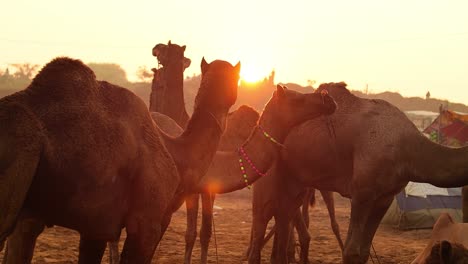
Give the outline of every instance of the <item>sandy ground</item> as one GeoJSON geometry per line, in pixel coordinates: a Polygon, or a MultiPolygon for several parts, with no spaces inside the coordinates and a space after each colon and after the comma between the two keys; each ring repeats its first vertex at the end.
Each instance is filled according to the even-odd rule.
{"type": "MultiPolygon", "coordinates": [[[[215,210],[215,221],[218,262],[216,262],[216,253],[214,239],[210,245],[209,254],[209,263],[246,263],[242,257],[248,245],[251,221],[251,198],[249,190],[243,190],[236,193],[218,196],[215,205],[221,208],[215,210]]],[[[374,242],[374,247],[381,263],[410,263],[424,247],[430,237],[430,230],[422,230],[402,231],[386,226],[381,226],[378,230],[374,242]]],[[[33,263],[77,263],[77,250],[79,237],[76,232],[59,227],[49,228],[39,237],[34,256],[33,263]]],[[[330,227],[328,214],[324,203],[319,196],[316,206],[310,210],[311,218],[310,232],[312,236],[310,248],[310,257],[311,263],[341,263],[341,253],[330,227]]],[[[183,263],[185,243],[184,238],[186,225],[185,214],[186,209],[182,208],[174,214],[171,224],[153,258],[153,263],[183,263]]],[[[335,194],[337,220],[340,225],[343,241],[347,231],[349,219],[349,201],[335,194]]],[[[263,263],[268,263],[272,242],[271,240],[262,253],[263,263]]],[[[197,238],[193,256],[193,263],[199,263],[200,246],[197,238]]],[[[102,263],[108,263],[108,255],[107,251],[102,263]]],[[[124,244],[122,236],[120,247],[124,244]]],[[[0,261],[4,258],[0,252],[0,261]]],[[[370,259],[368,263],[374,263],[370,259]]]]}

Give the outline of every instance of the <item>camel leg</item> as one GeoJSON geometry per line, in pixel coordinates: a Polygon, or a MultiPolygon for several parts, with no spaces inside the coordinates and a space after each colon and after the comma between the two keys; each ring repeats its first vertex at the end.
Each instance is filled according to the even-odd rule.
{"type": "Polygon", "coordinates": [[[275,234],[273,249],[270,262],[273,264],[284,264],[288,263],[288,253],[287,255],[290,230],[290,219],[287,214],[280,213],[275,216],[276,233],[275,234]]]}
{"type": "Polygon", "coordinates": [[[377,200],[376,198],[372,198],[373,191],[369,191],[368,193],[362,192],[354,196],[351,202],[351,216],[348,233],[343,254],[343,264],[363,264],[367,262],[369,255],[370,243],[374,235],[383,216],[390,205],[391,201],[391,197],[380,198],[377,200]]]}
{"type": "Polygon", "coordinates": [[[196,240],[197,234],[197,221],[199,205],[199,194],[192,194],[187,197],[185,201],[186,205],[187,219],[187,227],[185,237],[186,246],[185,247],[185,264],[190,264],[191,262],[193,248],[196,240]]]}
{"type": "Polygon", "coordinates": [[[309,262],[308,256],[309,248],[311,237],[310,235],[302,214],[301,213],[299,209],[295,216],[294,220],[294,224],[296,228],[299,238],[301,251],[300,252],[300,262],[298,263],[304,264],[308,264],[309,262]]]}
{"type": "Polygon", "coordinates": [[[118,243],[119,245],[119,240],[115,240],[117,241],[112,241],[108,242],[110,264],[118,264],[120,260],[119,250],[118,243]]]}
{"type": "Polygon", "coordinates": [[[251,242],[249,247],[248,264],[257,264],[261,263],[261,252],[263,248],[264,244],[264,239],[269,219],[264,217],[263,210],[258,211],[254,209],[252,222],[251,235],[251,242]]]}
{"type": "Polygon", "coordinates": [[[309,227],[310,220],[309,215],[309,206],[313,206],[311,205],[315,204],[315,189],[313,188],[308,188],[304,196],[302,207],[302,216],[304,220],[306,226],[309,227]]]}
{"type": "Polygon", "coordinates": [[[468,185],[462,188],[462,201],[463,217],[463,221],[464,223],[468,223],[468,185]]]}
{"type": "Polygon", "coordinates": [[[343,242],[341,238],[339,226],[336,220],[335,210],[333,192],[325,191],[320,191],[324,201],[327,207],[328,212],[329,212],[330,221],[333,232],[339,244],[341,251],[343,252],[344,247],[343,242]]]}
{"type": "MultiPolygon", "coordinates": [[[[295,254],[296,253],[295,250],[296,242],[294,229],[295,225],[295,221],[291,221],[290,223],[289,230],[289,239],[287,252],[288,258],[289,263],[296,263],[295,254]]],[[[300,209],[298,209],[298,213],[301,214],[300,211],[300,209]]],[[[302,217],[302,216],[303,215],[299,216],[302,217]]]]}
{"type": "Polygon", "coordinates": [[[155,250],[160,241],[162,234],[162,227],[161,220],[157,222],[153,220],[153,221],[138,225],[132,225],[131,229],[127,225],[127,235],[122,252],[120,264],[150,264],[155,250]],[[152,228],[142,228],[147,225],[148,225],[149,223],[152,228]]]}
{"type": "Polygon", "coordinates": [[[201,254],[201,264],[207,264],[208,251],[209,243],[211,238],[212,232],[213,209],[215,197],[215,194],[204,193],[201,195],[202,199],[202,219],[200,232],[201,254]]]}
{"type": "Polygon", "coordinates": [[[362,241],[360,249],[361,263],[366,263],[370,254],[370,250],[372,241],[380,223],[387,210],[391,204],[393,196],[389,196],[380,198],[375,202],[371,212],[367,220],[366,227],[366,232],[364,232],[362,241]]]}
{"type": "Polygon", "coordinates": [[[39,220],[35,218],[29,217],[25,214],[22,214],[15,228],[13,233],[8,237],[6,250],[2,264],[24,264],[31,263],[33,256],[36,241],[37,237],[41,234],[44,229],[45,225],[39,220]]]}
{"type": "Polygon", "coordinates": [[[85,237],[81,236],[80,238],[79,251],[79,256],[78,263],[81,264],[100,264],[106,247],[106,241],[100,240],[88,239],[85,237]]]}

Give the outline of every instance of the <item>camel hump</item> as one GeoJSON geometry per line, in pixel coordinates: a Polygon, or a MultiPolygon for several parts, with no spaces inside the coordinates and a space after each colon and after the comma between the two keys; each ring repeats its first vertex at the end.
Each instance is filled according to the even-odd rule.
{"type": "Polygon", "coordinates": [[[96,77],[93,71],[80,60],[73,59],[66,57],[59,57],[54,59],[43,67],[40,71],[34,78],[28,89],[34,91],[39,92],[40,95],[45,95],[55,97],[70,97],[70,99],[78,99],[79,95],[86,96],[98,93],[98,86],[96,81],[96,77]]]}
{"type": "Polygon", "coordinates": [[[2,129],[0,129],[0,245],[5,239],[12,232],[32,181],[39,161],[43,143],[42,130],[40,123],[33,113],[22,105],[14,102],[0,101],[0,124],[2,124],[2,129]]]}

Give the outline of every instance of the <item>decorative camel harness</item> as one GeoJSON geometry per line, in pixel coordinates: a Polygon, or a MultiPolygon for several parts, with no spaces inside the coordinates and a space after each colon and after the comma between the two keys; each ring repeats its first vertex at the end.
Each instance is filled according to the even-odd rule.
{"type": "MultiPolygon", "coordinates": [[[[242,175],[247,188],[251,190],[251,183],[249,183],[248,176],[245,170],[244,161],[245,160],[256,173],[258,175],[262,177],[266,176],[266,172],[264,173],[259,170],[252,162],[247,154],[244,149],[245,144],[249,142],[247,140],[242,146],[238,148],[239,158],[239,164],[241,172],[242,175]]],[[[259,125],[258,125],[254,128],[257,129],[269,140],[275,144],[283,148],[284,148],[284,145],[280,143],[270,135],[259,125]]]]}

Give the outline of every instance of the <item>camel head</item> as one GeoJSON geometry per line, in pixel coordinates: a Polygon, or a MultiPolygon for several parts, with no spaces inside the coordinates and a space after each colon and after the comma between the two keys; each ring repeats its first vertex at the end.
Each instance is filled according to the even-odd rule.
{"type": "Polygon", "coordinates": [[[304,94],[288,89],[285,86],[277,85],[277,89],[265,107],[262,117],[262,119],[277,123],[277,126],[281,127],[287,130],[307,120],[315,118],[322,115],[330,115],[336,110],[336,102],[326,93],[312,93],[304,94]]]}
{"type": "Polygon", "coordinates": [[[233,66],[228,62],[220,60],[216,60],[208,64],[202,57],[201,68],[202,74],[200,87],[195,99],[194,110],[204,110],[221,119],[219,121],[222,129],[224,130],[226,126],[226,118],[230,107],[234,104],[237,99],[237,91],[240,73],[240,62],[233,66]]]}
{"type": "Polygon", "coordinates": [[[191,60],[183,56],[186,48],[186,46],[180,46],[176,44],[172,44],[169,40],[168,44],[164,44],[160,43],[155,46],[152,51],[152,55],[156,57],[161,65],[164,67],[176,63],[181,63],[183,71],[190,66],[191,60]]]}
{"type": "Polygon", "coordinates": [[[219,145],[218,150],[227,151],[235,150],[246,141],[255,125],[257,124],[259,118],[259,114],[256,110],[251,107],[246,105],[242,105],[236,110],[228,114],[227,120],[228,120],[226,129],[221,138],[219,145]]]}
{"type": "Polygon", "coordinates": [[[430,254],[427,258],[424,263],[429,264],[441,263],[442,264],[460,264],[468,262],[468,250],[461,244],[456,243],[452,243],[446,240],[437,242],[433,246],[430,254]]]}

